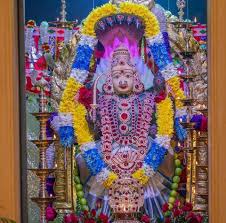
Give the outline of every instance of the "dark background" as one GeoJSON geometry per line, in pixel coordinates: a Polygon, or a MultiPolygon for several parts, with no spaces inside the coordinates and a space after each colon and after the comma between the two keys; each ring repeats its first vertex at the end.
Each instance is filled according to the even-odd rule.
{"type": "MultiPolygon", "coordinates": [[[[25,21],[32,19],[36,21],[38,25],[44,20],[48,21],[54,21],[60,17],[61,4],[61,0],[25,0],[25,21]]],[[[108,0],[71,0],[67,0],[67,20],[73,20],[77,19],[80,21],[86,17],[93,7],[93,1],[95,6],[98,6],[108,2],[108,0]]],[[[207,23],[207,0],[187,0],[189,7],[188,6],[189,12],[189,19],[193,20],[196,16],[199,23],[207,23]]],[[[178,15],[177,14],[176,0],[156,0],[156,2],[165,8],[170,10],[174,15],[178,15]]],[[[187,15],[184,16],[187,18],[187,15]]]]}

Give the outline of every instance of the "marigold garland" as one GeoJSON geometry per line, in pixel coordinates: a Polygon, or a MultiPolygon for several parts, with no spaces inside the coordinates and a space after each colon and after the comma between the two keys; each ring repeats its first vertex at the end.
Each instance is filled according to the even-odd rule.
{"type": "Polygon", "coordinates": [[[142,168],[139,169],[135,172],[132,174],[132,177],[137,180],[138,180],[141,185],[143,185],[147,184],[147,183],[149,179],[149,177],[145,174],[145,170],[142,168]]]}
{"type": "Polygon", "coordinates": [[[86,120],[86,116],[87,112],[85,106],[79,103],[75,103],[74,98],[74,97],[79,90],[82,86],[82,85],[73,78],[72,77],[68,79],[68,80],[66,88],[63,94],[62,99],[60,105],[59,112],[66,113],[71,113],[73,116],[73,125],[77,139],[78,144],[81,145],[81,144],[93,141],[93,138],[89,130],[88,124],[86,120]]]}
{"type": "Polygon", "coordinates": [[[121,13],[132,14],[142,18],[144,22],[145,26],[145,35],[147,38],[155,36],[160,33],[160,29],[158,21],[154,14],[146,7],[142,5],[137,4],[128,2],[124,2],[120,4],[120,11],[121,13]]]}
{"type": "Polygon", "coordinates": [[[173,105],[171,100],[168,96],[167,98],[163,100],[159,103],[157,105],[157,123],[158,131],[157,131],[159,136],[166,136],[166,135],[170,137],[173,135],[174,128],[173,115],[174,117],[173,105]]]}
{"type": "Polygon", "coordinates": [[[93,10],[89,15],[85,21],[83,26],[82,31],[83,34],[95,37],[96,36],[95,31],[95,26],[96,24],[101,18],[116,14],[118,13],[131,14],[141,18],[144,22],[145,28],[145,36],[148,38],[155,36],[160,33],[160,29],[158,21],[155,16],[152,12],[150,12],[148,8],[142,5],[137,4],[128,2],[124,2],[120,4],[119,8],[118,9],[116,5],[109,3],[106,4],[93,10]]]}
{"type": "Polygon", "coordinates": [[[176,108],[182,108],[183,106],[183,102],[182,104],[181,99],[185,99],[186,97],[183,91],[180,86],[180,78],[178,77],[174,77],[170,79],[167,82],[167,83],[171,88],[173,90],[174,96],[176,101],[175,102],[176,108]]]}
{"type": "Polygon", "coordinates": [[[103,186],[108,189],[109,189],[114,182],[115,181],[119,178],[118,177],[115,173],[111,172],[110,173],[108,176],[107,181],[106,179],[103,183],[103,186]]]}
{"type": "Polygon", "coordinates": [[[109,2],[101,7],[99,7],[95,9],[89,14],[84,23],[84,25],[82,29],[82,33],[86,35],[93,36],[95,37],[96,36],[95,31],[95,24],[102,18],[106,16],[109,16],[117,13],[117,7],[109,2]]]}

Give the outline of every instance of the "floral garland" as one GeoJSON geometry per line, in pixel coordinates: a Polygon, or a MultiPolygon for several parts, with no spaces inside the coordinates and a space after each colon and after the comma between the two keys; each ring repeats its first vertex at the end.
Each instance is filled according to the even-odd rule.
{"type": "MultiPolygon", "coordinates": [[[[181,100],[185,98],[184,93],[180,86],[180,78],[177,76],[178,74],[177,68],[174,65],[172,59],[170,55],[170,50],[169,39],[167,33],[163,32],[151,38],[147,38],[148,47],[150,51],[149,56],[154,58],[154,60],[158,67],[160,72],[166,81],[167,86],[169,90],[169,93],[171,93],[175,99],[175,103],[176,111],[175,115],[176,119],[176,123],[175,127],[177,135],[180,141],[183,141],[186,137],[186,132],[180,124],[178,120],[185,115],[186,115],[186,111],[181,100]]],[[[161,144],[165,144],[164,148],[165,147],[170,144],[170,138],[172,135],[172,122],[171,115],[173,118],[173,115],[169,114],[170,117],[169,128],[167,127],[168,123],[168,119],[163,110],[171,112],[168,110],[160,107],[167,106],[165,102],[160,102],[157,107],[162,111],[157,112],[157,116],[160,116],[157,121],[158,127],[158,132],[157,141],[161,144]],[[166,136],[169,136],[167,141],[166,136]],[[164,136],[164,138],[161,137],[164,136]]]]}
{"type": "MultiPolygon", "coordinates": [[[[154,175],[155,172],[157,167],[159,166],[164,158],[166,150],[164,152],[164,147],[161,152],[157,154],[157,148],[154,152],[152,148],[149,153],[153,153],[151,154],[156,156],[154,157],[151,157],[148,153],[145,161],[145,163],[143,168],[141,168],[138,170],[133,174],[132,173],[132,177],[138,180],[141,185],[144,185],[148,183],[150,177],[154,175]],[[147,173],[146,169],[148,164],[150,168],[150,163],[154,162],[153,161],[153,158],[156,159],[156,158],[160,161],[158,166],[157,165],[154,171],[152,168],[152,172],[151,176],[147,174],[147,173]]],[[[169,194],[168,202],[167,207],[169,207],[169,209],[172,209],[173,206],[178,195],[178,194],[177,190],[180,182],[180,176],[182,173],[182,166],[181,162],[178,158],[178,155],[176,154],[174,155],[174,159],[175,169],[174,176],[172,179],[171,190],[169,194]]],[[[154,143],[154,147],[158,146],[158,145],[154,143]]]]}
{"type": "MultiPolygon", "coordinates": [[[[169,42],[168,36],[164,33],[160,33],[160,34],[154,37],[147,39],[148,45],[148,47],[150,51],[149,56],[154,58],[154,60],[158,67],[160,71],[160,72],[165,79],[170,91],[174,97],[176,102],[175,101],[176,111],[176,117],[180,117],[184,115],[185,115],[183,104],[180,100],[185,98],[185,96],[183,91],[180,87],[180,78],[176,75],[178,74],[177,69],[174,65],[172,59],[170,55],[169,48],[170,47],[169,42]]],[[[160,130],[160,134],[161,136],[161,132],[160,130]]]]}
{"type": "Polygon", "coordinates": [[[89,144],[85,144],[81,147],[82,155],[85,161],[90,173],[92,176],[96,176],[96,180],[102,184],[105,188],[110,188],[110,187],[114,182],[114,181],[118,179],[118,175],[113,172],[109,170],[108,169],[106,164],[103,160],[102,156],[100,152],[96,147],[96,144],[94,143],[87,143],[89,144]]]}
{"type": "Polygon", "coordinates": [[[180,86],[180,79],[177,75],[176,77],[170,78],[167,82],[167,84],[171,87],[172,91],[174,94],[174,98],[176,99],[175,104],[175,105],[177,109],[181,109],[183,106],[183,102],[182,104],[181,99],[185,99],[186,97],[183,91],[180,86]]]}
{"type": "MultiPolygon", "coordinates": [[[[110,187],[118,178],[118,176],[113,172],[108,170],[106,164],[103,160],[102,156],[96,148],[94,143],[90,143],[86,145],[85,145],[81,148],[83,152],[82,153],[83,157],[90,172],[92,176],[96,176],[97,177],[97,181],[102,183],[105,188],[110,188],[110,187]]],[[[138,181],[141,185],[145,185],[154,174],[163,161],[167,151],[164,147],[162,147],[155,142],[153,142],[150,149],[145,158],[144,162],[143,167],[134,172],[132,175],[133,178],[138,180],[138,181]]]]}
{"type": "Polygon", "coordinates": [[[107,179],[103,182],[103,185],[104,187],[109,189],[114,182],[118,179],[118,177],[115,173],[111,172],[110,172],[107,179]]]}
{"type": "Polygon", "coordinates": [[[102,158],[100,153],[97,148],[93,148],[83,152],[82,155],[86,163],[88,169],[92,176],[95,176],[102,171],[102,169],[106,168],[106,165],[102,158]]]}
{"type": "Polygon", "coordinates": [[[171,100],[168,96],[167,98],[163,100],[159,103],[157,105],[157,132],[158,136],[165,136],[172,137],[174,130],[173,115],[174,117],[173,105],[171,100]]]}
{"type": "Polygon", "coordinates": [[[166,149],[155,142],[153,142],[151,148],[147,154],[144,160],[145,164],[149,166],[155,171],[157,171],[158,168],[161,164],[164,159],[165,156],[167,151],[166,149]]]}
{"type": "Polygon", "coordinates": [[[98,41],[94,38],[89,36],[83,35],[82,35],[76,49],[76,54],[72,67],[71,74],[70,76],[74,78],[79,82],[83,84],[87,78],[89,73],[91,60],[93,56],[94,48],[97,42],[98,41]]]}
{"type": "Polygon", "coordinates": [[[85,107],[81,104],[74,101],[74,97],[82,86],[81,84],[77,82],[74,78],[70,77],[68,80],[66,88],[63,94],[62,99],[60,105],[59,111],[63,113],[71,113],[73,117],[73,125],[77,139],[78,144],[81,145],[81,144],[93,141],[93,138],[89,130],[88,124],[86,120],[86,116],[87,112],[85,107]]]}
{"type": "Polygon", "coordinates": [[[108,15],[116,14],[117,12],[117,7],[115,5],[108,3],[104,5],[101,7],[97,7],[99,8],[95,9],[89,14],[84,23],[84,25],[82,29],[82,34],[91,36],[95,37],[96,36],[95,31],[95,25],[98,21],[99,20],[105,16],[110,16],[108,15]]]}
{"type": "Polygon", "coordinates": [[[146,7],[144,5],[127,2],[124,2],[120,4],[120,12],[122,13],[129,14],[133,14],[139,17],[141,17],[144,22],[145,28],[145,35],[147,38],[155,36],[160,32],[160,29],[158,21],[155,15],[146,7]]]}
{"type": "Polygon", "coordinates": [[[149,177],[147,176],[144,168],[140,168],[140,169],[133,173],[132,176],[135,180],[136,178],[140,184],[143,185],[147,184],[149,180],[149,177]]]}
{"type": "Polygon", "coordinates": [[[169,41],[167,37],[166,39],[166,34],[160,33],[159,34],[153,37],[149,38],[147,38],[147,45],[149,49],[149,57],[153,57],[154,60],[165,80],[167,80],[177,75],[177,69],[174,65],[171,57],[169,51],[169,41]]]}
{"type": "MultiPolygon", "coordinates": [[[[118,175],[111,171],[107,169],[107,166],[97,148],[95,148],[95,144],[94,143],[90,143],[86,145],[81,146],[82,154],[90,173],[92,176],[96,176],[97,181],[101,183],[106,188],[110,188],[113,183],[118,179],[118,175]]],[[[164,159],[167,150],[164,148],[158,145],[157,143],[153,142],[149,151],[145,158],[144,162],[143,167],[134,172],[132,175],[133,178],[138,180],[138,182],[142,185],[144,185],[148,183],[150,177],[152,177],[164,159]]]]}
{"type": "Polygon", "coordinates": [[[147,37],[151,37],[156,35],[160,32],[160,28],[158,22],[158,21],[153,13],[148,10],[145,6],[128,2],[125,2],[121,3],[119,8],[115,5],[108,3],[104,5],[103,6],[93,10],[89,15],[85,21],[84,24],[82,31],[83,34],[95,37],[96,36],[95,31],[95,26],[96,24],[101,18],[109,16],[118,13],[131,14],[135,15],[139,17],[144,21],[145,29],[145,36],[147,37]]]}
{"type": "Polygon", "coordinates": [[[187,132],[186,129],[184,129],[180,122],[181,118],[183,120],[186,116],[186,112],[184,108],[184,106],[181,100],[181,99],[185,99],[186,97],[183,90],[181,88],[180,77],[176,76],[167,80],[166,84],[169,86],[170,90],[173,95],[175,99],[175,106],[176,110],[175,119],[175,131],[179,141],[183,141],[185,140],[187,136],[187,132]]]}
{"type": "Polygon", "coordinates": [[[144,161],[143,167],[138,170],[132,174],[132,177],[136,179],[137,179],[140,184],[143,185],[147,184],[149,180],[149,178],[153,176],[164,159],[165,155],[166,155],[167,151],[166,149],[155,142],[153,142],[150,149],[145,158],[144,161]]]}

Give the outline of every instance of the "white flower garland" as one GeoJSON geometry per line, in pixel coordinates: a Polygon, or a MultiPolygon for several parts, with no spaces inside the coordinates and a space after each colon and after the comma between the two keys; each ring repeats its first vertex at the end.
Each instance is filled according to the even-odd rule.
{"type": "Polygon", "coordinates": [[[91,49],[95,49],[94,48],[97,43],[97,39],[91,36],[83,35],[82,35],[79,41],[78,45],[88,45],[91,49]]]}
{"type": "Polygon", "coordinates": [[[154,36],[151,38],[147,38],[147,43],[150,47],[151,46],[155,44],[163,44],[164,42],[163,36],[162,33],[157,34],[159,35],[154,36]]]}
{"type": "Polygon", "coordinates": [[[176,76],[178,72],[177,73],[177,68],[175,67],[173,63],[168,64],[162,71],[161,69],[161,72],[166,81],[176,76]]]}
{"type": "Polygon", "coordinates": [[[156,139],[155,140],[156,143],[162,147],[163,147],[168,150],[172,147],[170,145],[171,138],[170,137],[166,135],[167,136],[163,136],[157,135],[156,139]]]}
{"type": "Polygon", "coordinates": [[[51,122],[51,127],[55,130],[53,131],[58,132],[59,128],[65,126],[72,126],[73,128],[73,119],[71,114],[67,113],[60,113],[56,116],[55,116],[51,122]]]}
{"type": "Polygon", "coordinates": [[[110,172],[107,168],[103,168],[100,173],[97,174],[96,178],[97,182],[101,183],[101,184],[107,180],[110,173],[110,172]]]}
{"type": "Polygon", "coordinates": [[[149,177],[150,178],[154,176],[155,172],[150,166],[144,163],[143,166],[144,172],[145,170],[145,175],[149,177]]]}
{"type": "Polygon", "coordinates": [[[176,118],[181,117],[185,115],[187,115],[186,108],[180,108],[182,109],[177,109],[176,112],[175,116],[176,118]]]}
{"type": "Polygon", "coordinates": [[[83,153],[89,150],[96,148],[96,143],[94,142],[91,142],[83,144],[80,148],[82,152],[83,153]]]}
{"type": "Polygon", "coordinates": [[[71,72],[70,76],[76,79],[79,83],[83,84],[88,76],[89,72],[86,70],[82,70],[73,68],[71,71],[71,72]]]}

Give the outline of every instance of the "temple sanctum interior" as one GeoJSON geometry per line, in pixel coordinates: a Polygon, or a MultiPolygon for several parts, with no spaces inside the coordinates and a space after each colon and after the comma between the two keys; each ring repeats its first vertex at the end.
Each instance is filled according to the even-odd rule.
{"type": "Polygon", "coordinates": [[[223,21],[226,5],[223,1],[208,2],[204,0],[80,0],[31,1],[9,0],[0,10],[1,21],[5,21],[0,28],[3,38],[1,42],[1,100],[0,179],[0,222],[23,223],[206,223],[226,223],[225,201],[226,175],[225,151],[226,95],[224,91],[226,80],[224,72],[226,43],[225,38],[226,30],[223,21]]]}

